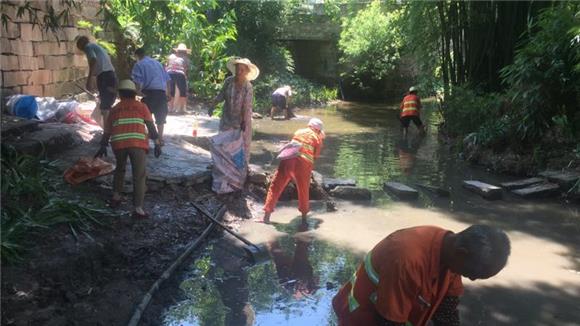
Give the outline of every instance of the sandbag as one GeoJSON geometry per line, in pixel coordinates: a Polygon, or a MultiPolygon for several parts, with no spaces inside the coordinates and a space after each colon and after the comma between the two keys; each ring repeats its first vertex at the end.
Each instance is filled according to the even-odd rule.
{"type": "Polygon", "coordinates": [[[85,157],[81,157],[73,166],[67,169],[64,173],[64,177],[65,181],[72,185],[76,185],[88,180],[104,175],[111,173],[115,170],[115,166],[111,163],[106,162],[99,158],[85,157]]]}

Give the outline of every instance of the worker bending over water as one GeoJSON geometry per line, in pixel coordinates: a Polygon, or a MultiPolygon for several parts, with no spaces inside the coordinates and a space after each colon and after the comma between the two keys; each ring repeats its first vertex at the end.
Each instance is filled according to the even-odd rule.
{"type": "Polygon", "coordinates": [[[309,211],[309,191],[311,174],[313,169],[315,159],[319,157],[322,147],[324,138],[323,123],[320,119],[312,118],[308,124],[308,128],[299,129],[294,135],[291,142],[282,151],[279,157],[281,161],[270,185],[267,196],[264,208],[265,214],[263,220],[264,223],[269,223],[271,214],[274,209],[281,194],[291,179],[294,181],[298,192],[299,210],[305,219],[309,211]]]}
{"type": "Polygon", "coordinates": [[[489,278],[495,275],[505,267],[510,251],[510,241],[503,231],[493,227],[482,225],[474,225],[457,234],[434,226],[420,226],[396,231],[381,241],[369,252],[352,277],[340,290],[333,300],[333,308],[338,317],[339,325],[423,326],[431,321],[433,326],[448,326],[459,325],[459,314],[457,309],[459,298],[463,293],[461,275],[472,280],[489,278]]]}

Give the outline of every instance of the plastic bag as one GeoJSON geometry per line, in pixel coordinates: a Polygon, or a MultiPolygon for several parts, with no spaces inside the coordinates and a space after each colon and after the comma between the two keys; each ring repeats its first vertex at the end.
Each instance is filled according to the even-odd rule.
{"type": "Polygon", "coordinates": [[[276,157],[281,160],[285,160],[297,157],[299,156],[302,145],[301,143],[292,141],[281,148],[279,153],[280,154],[276,157]]]}
{"type": "Polygon", "coordinates": [[[88,180],[104,175],[108,174],[114,171],[115,167],[113,164],[106,162],[99,158],[85,157],[81,157],[73,166],[67,169],[64,173],[64,177],[65,181],[72,185],[76,185],[88,180]]]}

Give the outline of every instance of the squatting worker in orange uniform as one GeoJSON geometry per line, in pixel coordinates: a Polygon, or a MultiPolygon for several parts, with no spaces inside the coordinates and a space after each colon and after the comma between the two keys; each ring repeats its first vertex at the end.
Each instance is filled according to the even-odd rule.
{"type": "Polygon", "coordinates": [[[109,204],[113,208],[118,207],[122,202],[121,193],[123,189],[126,163],[127,159],[131,160],[134,191],[133,190],[134,218],[147,218],[148,214],[144,212],[143,206],[146,189],[146,158],[149,147],[149,137],[155,141],[154,154],[156,158],[162,154],[157,130],[154,124],[149,108],[143,103],[136,100],[137,86],[130,80],[124,80],[119,83],[118,89],[120,100],[112,109],[106,120],[101,146],[95,157],[106,156],[108,143],[110,139],[116,160],[116,167],[113,182],[113,197],[109,204]]]}
{"type": "Polygon", "coordinates": [[[505,267],[510,251],[510,242],[506,234],[500,229],[483,225],[473,225],[458,234],[435,226],[420,226],[396,231],[377,244],[366,256],[351,279],[340,290],[333,300],[333,308],[338,317],[339,325],[416,326],[428,325],[441,326],[450,326],[459,325],[459,314],[457,308],[459,301],[459,296],[463,294],[461,275],[472,280],[490,278],[505,267]]]}
{"type": "Polygon", "coordinates": [[[309,191],[311,174],[313,169],[315,159],[319,157],[325,136],[323,130],[323,122],[317,118],[312,118],[309,122],[307,128],[300,129],[294,133],[291,144],[298,144],[296,155],[282,160],[272,180],[267,196],[264,208],[265,214],[263,220],[264,223],[269,223],[271,214],[274,209],[279,198],[284,189],[291,179],[293,180],[297,188],[299,204],[299,210],[302,214],[302,218],[305,219],[309,211],[309,191]]]}
{"type": "Polygon", "coordinates": [[[401,112],[400,115],[400,121],[402,125],[405,138],[407,136],[408,128],[412,120],[422,134],[426,131],[420,117],[420,111],[422,107],[420,99],[417,94],[417,90],[414,86],[410,88],[408,94],[404,98],[400,105],[401,112]]]}

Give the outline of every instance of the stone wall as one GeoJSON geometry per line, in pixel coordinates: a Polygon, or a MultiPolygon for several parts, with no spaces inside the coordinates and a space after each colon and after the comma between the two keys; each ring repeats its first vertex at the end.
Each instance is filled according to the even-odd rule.
{"type": "Polygon", "coordinates": [[[68,21],[61,21],[61,28],[56,32],[46,31],[42,24],[47,11],[52,6],[57,14],[69,8],[63,5],[60,0],[49,0],[47,1],[4,1],[0,4],[2,14],[8,17],[7,24],[0,26],[0,65],[2,77],[2,97],[12,94],[26,94],[38,96],[51,96],[59,98],[67,94],[74,94],[79,93],[79,89],[75,86],[75,81],[79,81],[82,86],[89,69],[85,56],[76,47],[74,40],[78,35],[90,36],[89,30],[75,26],[79,20],[86,20],[100,26],[102,20],[99,15],[99,1],[78,1],[80,8],[70,8],[68,21]],[[17,14],[18,8],[29,2],[31,7],[38,9],[37,14],[39,24],[33,24],[34,20],[26,10],[20,18],[17,14]]]}

